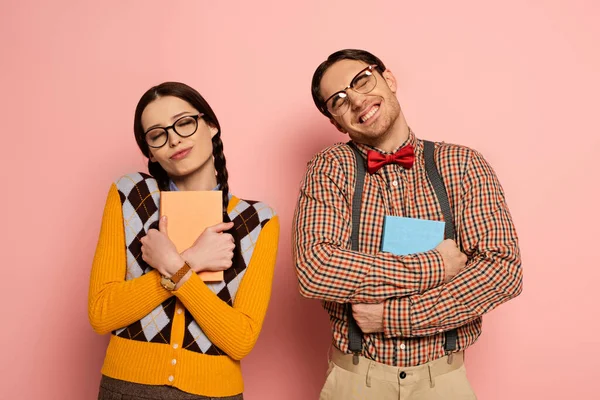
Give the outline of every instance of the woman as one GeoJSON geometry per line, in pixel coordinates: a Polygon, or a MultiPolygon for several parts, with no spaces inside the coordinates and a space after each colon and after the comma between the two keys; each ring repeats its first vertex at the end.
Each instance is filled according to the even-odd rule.
{"type": "Polygon", "coordinates": [[[219,123],[212,109],[198,92],[183,83],[167,82],[150,89],[141,97],[135,112],[134,131],[138,147],[147,158],[150,175],[136,173],[123,176],[111,186],[105,208],[99,240],[92,268],[89,295],[89,317],[94,330],[101,334],[112,333],[102,370],[99,399],[202,399],[209,398],[242,399],[243,385],[239,360],[248,354],[257,340],[269,302],[279,234],[279,222],[272,209],[263,203],[243,200],[229,194],[228,179],[219,123]],[[160,191],[175,190],[216,190],[223,192],[224,222],[206,229],[189,249],[179,254],[167,235],[168,220],[164,217],[158,218],[160,191]],[[197,274],[203,271],[224,271],[224,282],[204,283],[197,274]]]}

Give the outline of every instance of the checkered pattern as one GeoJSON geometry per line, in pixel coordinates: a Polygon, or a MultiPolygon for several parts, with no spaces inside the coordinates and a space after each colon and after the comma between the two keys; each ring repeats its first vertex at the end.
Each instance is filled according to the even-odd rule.
{"type": "MultiPolygon", "coordinates": [[[[156,182],[151,176],[141,173],[133,173],[122,177],[116,183],[122,205],[126,241],[127,263],[127,271],[126,280],[134,279],[148,272],[152,269],[141,257],[141,245],[140,240],[150,228],[157,228],[159,215],[160,193],[156,182]]],[[[206,284],[217,296],[228,304],[232,305],[241,280],[249,263],[261,229],[274,215],[274,211],[264,203],[240,200],[228,214],[236,231],[236,244],[240,251],[233,260],[233,266],[224,272],[224,281],[206,284]]],[[[171,297],[145,317],[129,326],[113,332],[117,336],[135,340],[162,343],[170,343],[170,336],[175,308],[175,298],[171,297]]],[[[219,355],[224,353],[210,342],[190,313],[186,309],[185,318],[184,348],[206,354],[219,355]]]]}
{"type": "MultiPolygon", "coordinates": [[[[386,165],[374,174],[365,176],[358,252],[351,250],[351,211],[355,182],[354,156],[348,145],[338,144],[322,151],[311,160],[301,190],[294,221],[294,254],[301,291],[304,296],[324,300],[324,307],[330,315],[334,345],[348,353],[348,332],[343,303],[384,303],[384,333],[363,335],[363,355],[373,360],[391,365],[408,366],[421,364],[444,355],[444,331],[458,327],[458,351],[473,344],[481,332],[481,315],[518,294],[521,289],[520,257],[516,235],[501,187],[493,171],[480,154],[466,147],[436,143],[436,163],[447,190],[456,225],[458,246],[470,258],[467,267],[448,284],[443,284],[444,272],[443,261],[437,250],[405,256],[398,256],[380,251],[384,215],[391,215],[443,221],[443,214],[425,170],[422,142],[411,132],[407,143],[415,148],[415,163],[409,171],[396,164],[386,165]]],[[[372,148],[358,144],[359,150],[364,154],[372,148]]]]}

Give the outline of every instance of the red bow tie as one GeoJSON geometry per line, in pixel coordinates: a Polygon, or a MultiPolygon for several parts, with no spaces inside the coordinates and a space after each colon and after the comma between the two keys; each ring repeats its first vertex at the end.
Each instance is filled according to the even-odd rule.
{"type": "Polygon", "coordinates": [[[370,174],[373,174],[386,164],[394,163],[398,164],[406,169],[410,169],[412,167],[415,158],[413,146],[409,145],[403,147],[393,154],[387,155],[382,154],[376,151],[370,150],[367,153],[367,169],[370,174]]]}

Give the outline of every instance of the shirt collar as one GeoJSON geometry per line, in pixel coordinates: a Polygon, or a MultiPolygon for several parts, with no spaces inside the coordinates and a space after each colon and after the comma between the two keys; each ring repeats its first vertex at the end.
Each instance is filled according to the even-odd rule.
{"type": "Polygon", "coordinates": [[[400,149],[408,145],[412,145],[415,150],[415,155],[420,149],[420,141],[416,137],[413,131],[409,128],[409,134],[407,139],[396,149],[390,153],[384,151],[378,148],[366,144],[358,143],[353,141],[353,142],[361,153],[366,158],[368,150],[373,150],[378,152],[382,154],[393,154],[400,149]]]}
{"type": "MultiPolygon", "coordinates": [[[[179,191],[179,190],[174,182],[170,179],[169,180],[169,191],[179,191]]],[[[216,187],[212,189],[212,191],[219,190],[220,188],[220,184],[216,184],[218,185],[216,187]]]]}

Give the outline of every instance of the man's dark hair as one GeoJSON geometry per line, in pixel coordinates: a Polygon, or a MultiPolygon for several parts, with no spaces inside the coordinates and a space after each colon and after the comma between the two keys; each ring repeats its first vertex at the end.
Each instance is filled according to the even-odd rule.
{"type": "Polygon", "coordinates": [[[387,69],[380,59],[367,51],[355,49],[344,49],[331,54],[327,59],[318,66],[313,75],[311,88],[313,100],[316,106],[322,114],[329,118],[332,118],[326,107],[325,100],[320,93],[320,83],[324,74],[332,65],[341,60],[348,59],[362,61],[370,65],[377,65],[379,72],[382,73],[387,69]]]}

